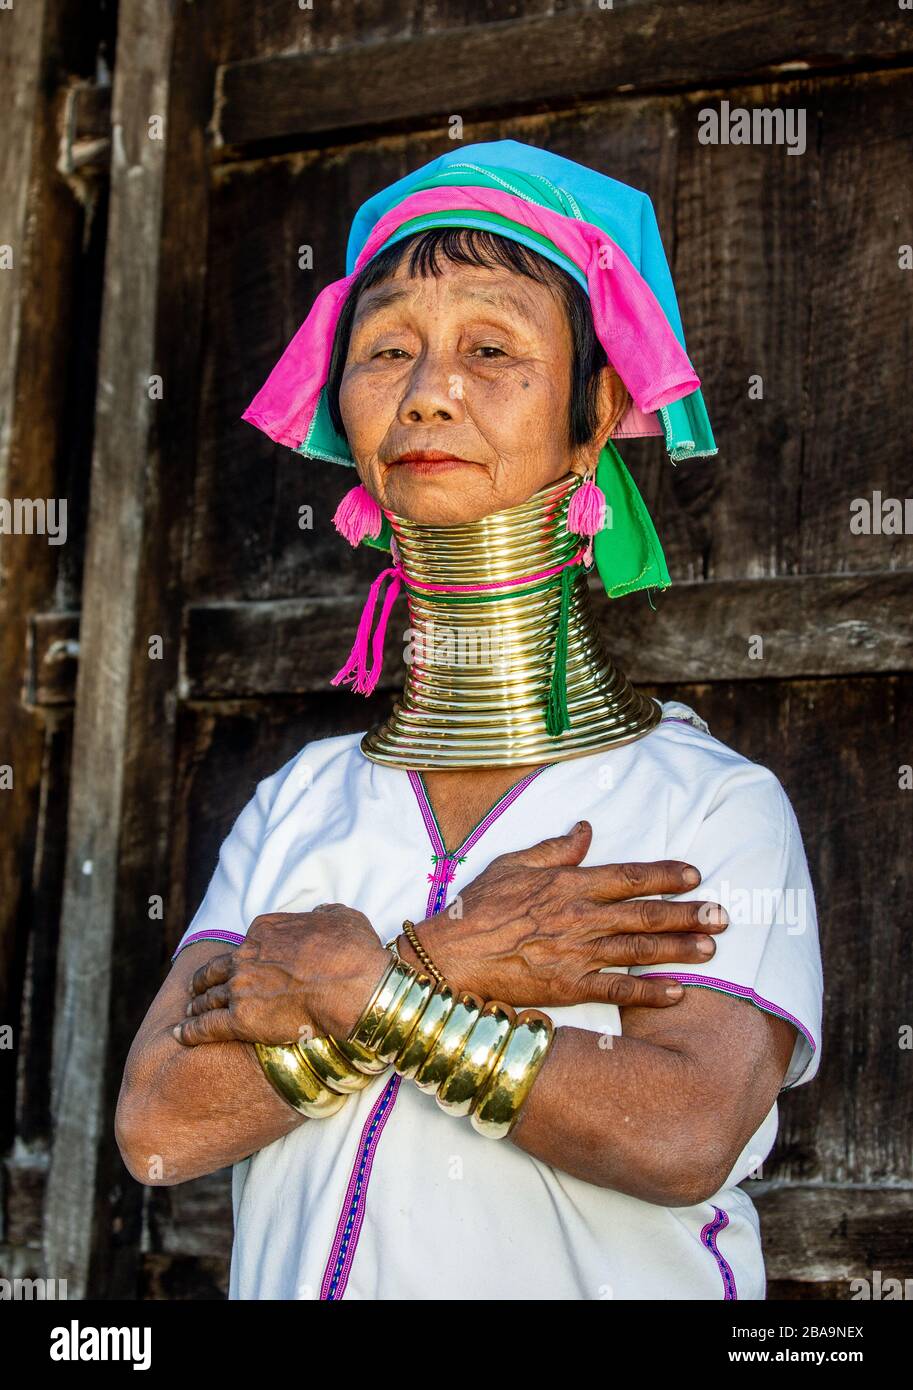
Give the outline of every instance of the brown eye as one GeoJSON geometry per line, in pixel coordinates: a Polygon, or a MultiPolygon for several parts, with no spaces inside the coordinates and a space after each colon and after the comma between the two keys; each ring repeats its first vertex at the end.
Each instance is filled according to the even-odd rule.
{"type": "Polygon", "coordinates": [[[480,347],[474,350],[475,353],[488,355],[490,354],[503,357],[507,355],[501,348],[490,345],[481,345],[480,347]]]}

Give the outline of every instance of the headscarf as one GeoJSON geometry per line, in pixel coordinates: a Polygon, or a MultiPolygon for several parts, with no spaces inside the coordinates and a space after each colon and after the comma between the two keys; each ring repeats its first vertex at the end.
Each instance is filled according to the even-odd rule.
{"type": "MultiPolygon", "coordinates": [[[[643,588],[666,588],[671,583],[655,528],[635,483],[612,440],[660,435],[673,462],[717,454],[698,377],[687,355],[675,292],[651,200],[645,193],[562,156],[510,139],[464,146],[440,156],[369,198],[355,214],[348,239],[345,276],[320,291],[310,312],[242,416],[274,440],[312,458],[354,466],[346,440],[334,430],[327,405],[326,386],[336,325],[354,279],[381,249],[432,228],[473,226],[515,240],[567,271],[589,295],[595,333],[633,401],[600,452],[595,481],[607,497],[609,524],[595,537],[594,561],[611,598],[643,588]]],[[[385,536],[373,543],[388,547],[385,536]]]]}

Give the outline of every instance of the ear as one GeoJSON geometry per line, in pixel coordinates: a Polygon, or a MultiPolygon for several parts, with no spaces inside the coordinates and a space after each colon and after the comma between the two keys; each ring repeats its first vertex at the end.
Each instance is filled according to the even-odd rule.
{"type": "Polygon", "coordinates": [[[571,470],[582,476],[596,469],[600,453],[611,433],[628,409],[631,399],[630,394],[613,367],[606,365],[601,371],[597,388],[597,415],[598,425],[594,438],[585,444],[576,446],[571,470]]]}

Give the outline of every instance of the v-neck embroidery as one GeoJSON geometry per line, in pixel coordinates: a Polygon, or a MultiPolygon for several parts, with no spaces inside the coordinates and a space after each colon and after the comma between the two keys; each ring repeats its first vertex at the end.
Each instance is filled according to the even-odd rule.
{"type": "Polygon", "coordinates": [[[548,763],[533,769],[508,788],[493,804],[453,851],[447,851],[436,815],[434,811],[425,781],[420,771],[408,770],[408,777],[415,793],[436,852],[447,857],[455,857],[474,845],[488,827],[516,798],[534,778],[556,764],[548,763]]]}
{"type": "Polygon", "coordinates": [[[421,772],[411,769],[407,770],[408,779],[414,793],[433,851],[432,856],[433,870],[427,877],[430,885],[425,914],[430,917],[440,911],[446,899],[446,888],[456,875],[456,865],[464,861],[468,853],[491,826],[539,775],[557,764],[549,763],[534,769],[505,791],[457,847],[451,852],[447,851],[421,772]]]}

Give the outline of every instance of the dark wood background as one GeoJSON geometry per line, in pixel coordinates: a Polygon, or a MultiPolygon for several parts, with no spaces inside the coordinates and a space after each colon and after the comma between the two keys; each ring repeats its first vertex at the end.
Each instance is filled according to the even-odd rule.
{"type": "Polygon", "coordinates": [[[718,737],[779,774],[798,813],[817,894],[828,992],[820,1076],[782,1100],[780,1137],[761,1177],[746,1184],[761,1213],[771,1296],[848,1298],[851,1277],[911,1277],[911,1058],[900,1033],[912,1021],[913,792],[901,789],[901,769],[913,762],[913,536],[850,534],[851,499],[913,494],[913,272],[900,269],[900,247],[913,242],[913,17],[892,3],[752,0],[618,0],[610,11],[595,3],[373,0],[359,5],[242,0],[213,3],[49,0],[0,13],[5,138],[0,144],[0,243],[14,247],[14,267],[0,276],[0,497],[67,497],[69,543],[51,548],[41,536],[0,536],[0,763],[14,767],[14,789],[0,792],[0,1022],[13,1024],[15,1049],[0,1053],[0,1275],[68,1278],[71,1297],[222,1298],[232,1235],[228,1171],[177,1188],[142,1188],[127,1175],[113,1140],[113,1112],[127,1048],[213,869],[220,843],[256,783],[309,739],[363,727],[383,712],[400,677],[392,652],[381,692],[368,704],[330,689],[377,561],[342,545],[328,521],[350,477],[339,468],[298,460],[238,419],[322,285],[344,273],[344,238],[355,207],[380,186],[450,147],[448,120],[462,117],[466,142],[512,135],[592,165],[651,194],[720,450],[718,458],[671,467],[658,440],[625,448],[663,542],[674,584],[651,609],[643,594],[599,606],[616,660],[651,693],[692,703],[718,737]],[[804,107],[808,147],[699,145],[697,112],[726,98],[735,106],[804,107]],[[315,531],[298,530],[298,506],[315,508],[315,531]],[[314,246],[315,270],[298,270],[300,245],[314,246]],[[764,661],[748,660],[751,635],[764,636],[764,661]],[[149,116],[165,116],[165,139],[150,138],[149,116]],[[752,375],[764,378],[764,400],[747,397],[752,375]],[[149,660],[150,636],[162,637],[163,659],[149,660]]]}

